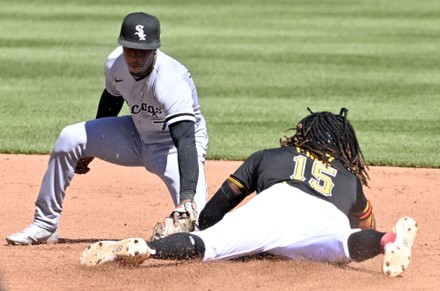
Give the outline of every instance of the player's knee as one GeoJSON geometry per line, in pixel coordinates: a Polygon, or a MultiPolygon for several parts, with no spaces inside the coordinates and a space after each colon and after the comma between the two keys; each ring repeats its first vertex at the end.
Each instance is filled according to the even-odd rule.
{"type": "Polygon", "coordinates": [[[55,153],[70,152],[76,150],[81,143],[84,138],[81,133],[81,127],[83,128],[84,127],[79,124],[75,124],[73,125],[69,125],[64,128],[63,129],[60,133],[56,142],[53,150],[55,153]]]}

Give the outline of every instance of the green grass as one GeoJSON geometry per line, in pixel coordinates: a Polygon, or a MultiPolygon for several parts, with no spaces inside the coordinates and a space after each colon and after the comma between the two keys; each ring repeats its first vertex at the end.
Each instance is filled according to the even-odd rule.
{"type": "Polygon", "coordinates": [[[356,129],[361,146],[369,164],[420,167],[440,167],[440,21],[440,1],[390,0],[302,1],[288,0],[266,1],[241,0],[237,1],[89,1],[83,0],[61,1],[24,0],[15,2],[1,0],[0,23],[2,30],[0,37],[0,153],[49,153],[60,131],[65,125],[93,118],[104,82],[103,73],[105,58],[115,46],[122,18],[129,12],[143,10],[158,16],[162,24],[162,50],[184,63],[191,71],[197,85],[203,113],[208,122],[210,140],[208,159],[243,159],[255,150],[277,146],[284,129],[294,126],[297,121],[308,113],[306,108],[338,112],[341,107],[349,108],[349,117],[356,129]]]}

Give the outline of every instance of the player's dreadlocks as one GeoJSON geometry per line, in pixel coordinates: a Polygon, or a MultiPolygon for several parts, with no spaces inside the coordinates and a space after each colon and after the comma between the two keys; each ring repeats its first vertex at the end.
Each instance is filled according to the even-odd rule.
{"type": "MultiPolygon", "coordinates": [[[[340,160],[344,166],[359,178],[364,185],[368,186],[367,180],[370,178],[365,170],[369,168],[360,149],[355,132],[347,117],[347,108],[342,108],[338,116],[330,112],[312,112],[310,108],[307,108],[311,114],[302,119],[298,124],[296,128],[296,133],[290,137],[285,136],[286,140],[280,140],[281,146],[295,146],[307,151],[316,158],[326,163],[330,164],[331,157],[340,160]]],[[[294,130],[292,128],[287,130],[294,130]]]]}

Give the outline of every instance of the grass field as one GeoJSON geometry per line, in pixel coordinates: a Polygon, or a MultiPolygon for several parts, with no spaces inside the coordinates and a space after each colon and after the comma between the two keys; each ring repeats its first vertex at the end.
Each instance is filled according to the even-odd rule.
{"type": "Polygon", "coordinates": [[[349,117],[355,127],[366,158],[373,165],[440,167],[440,30],[440,1],[391,0],[301,1],[292,0],[256,1],[251,0],[227,1],[96,1],[76,0],[68,1],[32,0],[10,1],[0,0],[0,65],[0,153],[49,153],[61,129],[68,124],[94,118],[100,94],[104,84],[103,70],[106,57],[115,48],[122,18],[129,12],[142,10],[158,16],[162,24],[162,50],[184,63],[191,71],[197,85],[210,136],[208,159],[242,159],[257,149],[277,146],[284,129],[291,127],[307,113],[307,106],[314,111],[330,110],[337,113],[341,107],[349,108],[349,117]]]}

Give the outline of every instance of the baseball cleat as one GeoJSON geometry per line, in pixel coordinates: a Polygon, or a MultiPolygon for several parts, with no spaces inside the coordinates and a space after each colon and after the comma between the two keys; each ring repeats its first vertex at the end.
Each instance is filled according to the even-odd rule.
{"type": "Polygon", "coordinates": [[[391,277],[399,276],[407,269],[411,259],[411,252],[418,228],[416,221],[410,217],[404,217],[399,219],[392,231],[386,233],[382,239],[382,244],[384,247],[384,251],[383,272],[387,275],[391,277]]]}
{"type": "Polygon", "coordinates": [[[145,240],[138,238],[131,238],[119,241],[100,241],[92,244],[84,250],[80,258],[81,265],[90,266],[95,266],[114,261],[126,265],[141,265],[150,255],[150,250],[145,240]]]}
{"type": "Polygon", "coordinates": [[[7,243],[11,245],[24,245],[45,244],[58,243],[58,230],[56,229],[53,231],[49,231],[38,226],[34,224],[31,224],[21,232],[13,234],[7,237],[6,238],[7,243]]]}

